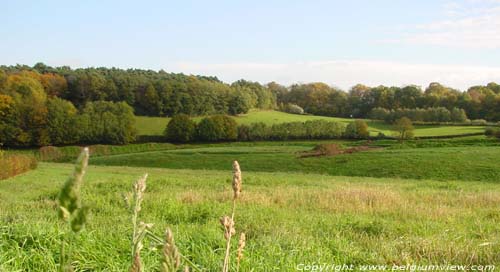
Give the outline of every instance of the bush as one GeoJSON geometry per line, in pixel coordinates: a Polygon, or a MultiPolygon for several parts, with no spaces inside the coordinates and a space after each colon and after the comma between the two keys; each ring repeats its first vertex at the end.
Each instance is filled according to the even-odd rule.
{"type": "Polygon", "coordinates": [[[259,122],[257,123],[253,123],[250,125],[249,136],[249,140],[255,141],[256,140],[264,140],[269,139],[270,131],[270,130],[265,123],[259,122]]]}
{"type": "Polygon", "coordinates": [[[429,108],[416,108],[410,109],[404,108],[392,110],[388,110],[383,108],[373,108],[369,115],[371,119],[384,120],[388,123],[392,123],[401,118],[405,117],[409,119],[414,122],[428,122],[447,123],[451,122],[458,123],[462,123],[467,121],[467,116],[464,110],[457,108],[453,108],[451,111],[443,107],[433,107],[429,108]]]}
{"type": "Polygon", "coordinates": [[[250,140],[250,127],[247,125],[239,125],[238,128],[238,137],[237,137],[239,141],[246,141],[250,140]]]}
{"type": "Polygon", "coordinates": [[[361,120],[356,120],[356,121],[349,123],[346,128],[344,135],[346,138],[355,139],[365,139],[369,138],[369,135],[368,126],[365,121],[361,120]]]}
{"type": "Polygon", "coordinates": [[[166,139],[173,142],[188,142],[194,139],[195,133],[196,125],[187,115],[181,114],[182,115],[177,115],[172,118],[167,125],[165,132],[166,139]]]}
{"type": "Polygon", "coordinates": [[[222,115],[214,115],[216,116],[207,117],[201,120],[196,129],[196,134],[198,139],[202,141],[227,141],[236,140],[238,136],[238,131],[237,124],[235,120],[228,116],[222,115]]]}
{"type": "Polygon", "coordinates": [[[5,154],[1,153],[0,156],[0,179],[5,179],[28,171],[37,167],[37,162],[36,158],[32,155],[22,154],[5,154]]]}
{"type": "Polygon", "coordinates": [[[487,125],[487,121],[483,119],[475,119],[471,121],[471,124],[474,125],[480,126],[487,125]]]}
{"type": "Polygon", "coordinates": [[[391,113],[391,111],[384,108],[377,107],[377,108],[372,109],[369,115],[369,118],[376,120],[386,120],[391,113]]]}
{"type": "Polygon", "coordinates": [[[299,122],[293,122],[276,124],[269,126],[263,123],[254,123],[249,126],[245,125],[240,125],[238,128],[238,139],[242,141],[248,140],[252,141],[259,140],[281,140],[304,139],[330,139],[341,138],[343,131],[343,125],[337,122],[331,122],[324,120],[313,120],[315,121],[299,122]]]}
{"type": "Polygon", "coordinates": [[[295,104],[286,104],[284,108],[284,111],[288,113],[295,114],[304,114],[304,109],[301,107],[295,104]]]}
{"type": "Polygon", "coordinates": [[[489,127],[485,129],[485,135],[492,137],[495,137],[500,139],[500,128],[490,127],[489,127]]]}

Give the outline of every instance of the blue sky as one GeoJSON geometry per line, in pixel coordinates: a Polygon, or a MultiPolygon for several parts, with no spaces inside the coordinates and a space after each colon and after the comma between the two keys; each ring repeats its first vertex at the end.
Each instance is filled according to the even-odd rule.
{"type": "Polygon", "coordinates": [[[321,81],[346,89],[357,83],[395,85],[416,84],[424,86],[435,80],[456,88],[464,89],[471,85],[500,80],[500,0],[424,1],[236,1],[0,1],[0,64],[32,64],[41,61],[53,66],[68,65],[73,67],[106,66],[143,68],[190,74],[214,75],[227,82],[243,78],[262,82],[277,81],[284,84],[299,82],[321,81]]]}

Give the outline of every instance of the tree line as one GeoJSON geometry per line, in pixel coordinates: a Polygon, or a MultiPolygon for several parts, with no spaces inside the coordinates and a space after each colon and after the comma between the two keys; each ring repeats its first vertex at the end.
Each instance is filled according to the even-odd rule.
{"type": "MultiPolygon", "coordinates": [[[[395,111],[402,109],[414,109],[443,108],[449,111],[456,109],[463,109],[468,119],[484,119],[490,121],[500,121],[500,84],[490,83],[484,86],[474,86],[463,92],[442,85],[438,83],[431,83],[424,91],[421,87],[413,85],[401,87],[390,87],[384,86],[370,87],[359,84],[353,87],[347,92],[323,83],[310,83],[308,84],[295,84],[288,88],[274,84],[268,84],[277,95],[279,106],[284,108],[289,104],[299,105],[305,112],[318,115],[361,118],[368,118],[373,110],[377,108],[395,111]]],[[[436,122],[439,120],[431,120],[436,122]]]]}
{"type": "Polygon", "coordinates": [[[189,116],[181,114],[173,117],[167,125],[164,133],[166,141],[183,143],[197,141],[206,142],[235,141],[283,140],[306,139],[337,139],[341,138],[364,139],[370,138],[367,123],[361,120],[357,120],[345,126],[339,122],[322,120],[312,120],[304,122],[289,122],[270,125],[260,122],[247,125],[244,124],[238,125],[234,119],[229,116],[223,115],[216,115],[203,118],[199,123],[195,123],[189,116]]]}
{"type": "Polygon", "coordinates": [[[493,83],[482,86],[474,86],[463,92],[433,82],[423,91],[419,86],[389,87],[384,86],[372,87],[357,85],[346,92],[322,83],[295,84],[288,87],[273,82],[266,84],[242,80],[227,84],[214,77],[185,75],[152,70],[105,68],[72,69],[66,66],[52,67],[39,63],[32,67],[23,65],[9,66],[0,66],[0,143],[11,146],[55,145],[81,143],[105,143],[120,144],[133,142],[135,138],[133,115],[165,116],[188,115],[235,115],[245,113],[251,108],[268,109],[277,109],[294,113],[357,118],[369,118],[378,113],[381,119],[392,121],[402,117],[407,117],[414,121],[447,122],[461,122],[464,118],[500,121],[500,85],[493,83]]]}
{"type": "Polygon", "coordinates": [[[45,75],[30,71],[21,72],[8,74],[0,80],[0,142],[6,146],[33,146],[56,145],[84,143],[99,143],[122,144],[133,142],[135,138],[134,115],[133,110],[126,102],[94,101],[89,101],[78,110],[71,102],[50,94],[52,90],[59,88],[61,79],[54,75],[45,75]]]}
{"type": "Polygon", "coordinates": [[[456,108],[464,110],[469,119],[484,119],[490,121],[500,121],[500,85],[493,82],[483,86],[473,86],[464,92],[433,82],[423,90],[420,86],[411,85],[400,87],[379,86],[373,87],[358,84],[346,91],[321,83],[294,84],[287,87],[274,82],[263,85],[257,82],[242,80],[227,84],[215,77],[187,75],[148,70],[135,69],[101,68],[72,69],[66,66],[60,67],[51,67],[39,62],[32,67],[23,65],[11,66],[0,66],[0,86],[8,75],[28,71],[37,75],[49,97],[56,96],[69,101],[80,110],[87,102],[102,101],[124,102],[133,108],[136,115],[163,116],[173,116],[179,114],[195,115],[234,114],[246,113],[250,108],[290,110],[290,105],[299,105],[306,113],[318,115],[360,118],[368,118],[372,109],[381,108],[393,111],[398,109],[435,108],[442,107],[450,111],[456,108]]]}

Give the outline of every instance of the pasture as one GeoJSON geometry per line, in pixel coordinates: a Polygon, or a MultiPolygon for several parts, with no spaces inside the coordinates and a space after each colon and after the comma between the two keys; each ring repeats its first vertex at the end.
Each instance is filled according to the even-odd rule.
{"type": "MultiPolygon", "coordinates": [[[[477,264],[500,264],[500,235],[498,228],[500,217],[500,184],[495,182],[473,181],[444,181],[383,178],[349,177],[299,173],[275,172],[250,171],[250,166],[242,162],[243,180],[243,191],[236,218],[236,229],[247,233],[247,245],[240,271],[292,271],[300,263],[384,264],[388,265],[412,263],[425,264],[457,263],[466,265],[477,264]]],[[[75,238],[74,265],[78,271],[125,271],[129,268],[130,219],[122,200],[122,193],[130,190],[132,182],[144,173],[150,174],[140,220],[154,223],[154,231],[160,235],[166,227],[172,228],[180,251],[207,271],[219,271],[223,257],[224,240],[218,219],[230,210],[231,188],[231,168],[230,163],[222,170],[166,169],[137,167],[89,166],[83,188],[83,202],[90,204],[91,216],[85,230],[75,238]]],[[[0,216],[2,223],[0,230],[0,271],[52,271],[57,269],[59,240],[63,228],[56,214],[56,196],[62,183],[74,167],[68,164],[42,163],[38,169],[0,182],[0,216]]],[[[154,271],[159,259],[159,252],[149,247],[149,242],[142,254],[146,271],[154,271]]]]}
{"type": "MultiPolygon", "coordinates": [[[[346,125],[354,119],[343,118],[308,115],[299,115],[276,111],[268,110],[251,110],[248,114],[244,114],[234,117],[238,124],[248,124],[262,122],[269,125],[288,122],[304,122],[310,120],[319,120],[336,121],[346,125]]],[[[458,135],[483,132],[485,127],[477,126],[443,126],[419,125],[415,127],[415,136],[419,137],[426,136],[435,136],[458,135]]],[[[154,117],[136,116],[136,128],[139,135],[162,135],[167,124],[170,118],[166,117],[154,117]]],[[[382,121],[370,120],[366,119],[369,129],[371,135],[375,136],[380,132],[386,135],[392,135],[392,126],[382,121]]],[[[193,120],[197,122],[204,117],[194,117],[193,120]]]]}
{"type": "MultiPolygon", "coordinates": [[[[144,173],[150,173],[140,221],[154,223],[154,232],[160,236],[167,226],[173,230],[179,250],[204,271],[216,271],[220,269],[225,244],[219,218],[230,211],[231,191],[231,161],[239,160],[243,173],[243,191],[241,201],[237,206],[236,229],[247,233],[247,245],[240,271],[291,271],[302,263],[319,263],[323,262],[359,265],[374,264],[384,265],[403,264],[500,264],[500,208],[500,170],[498,163],[500,143],[482,136],[442,140],[416,140],[403,143],[387,140],[371,143],[380,149],[336,156],[300,158],[301,152],[309,151],[317,144],[332,141],[304,141],[176,145],[164,144],[145,144],[116,147],[95,146],[84,181],[82,199],[90,206],[91,216],[85,230],[75,237],[73,264],[77,270],[112,271],[126,271],[130,264],[130,216],[122,201],[122,194],[130,190],[132,183],[144,173]]],[[[58,269],[59,241],[64,226],[57,217],[57,194],[62,184],[73,168],[71,164],[42,162],[37,169],[0,182],[0,271],[52,271],[58,269]]],[[[142,254],[146,271],[156,271],[160,254],[150,241],[142,254]]],[[[364,141],[334,141],[344,147],[366,145],[364,141]]],[[[69,155],[78,148],[60,148],[69,155]]]]}

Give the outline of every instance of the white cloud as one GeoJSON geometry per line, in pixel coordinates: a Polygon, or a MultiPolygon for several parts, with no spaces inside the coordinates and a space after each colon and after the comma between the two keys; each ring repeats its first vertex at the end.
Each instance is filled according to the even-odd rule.
{"type": "Polygon", "coordinates": [[[469,0],[464,3],[450,2],[444,5],[443,10],[443,19],[407,28],[405,33],[396,38],[386,39],[385,42],[391,42],[415,44],[434,45],[452,47],[479,49],[493,49],[500,48],[500,1],[496,0],[469,0]]]}
{"type": "Polygon", "coordinates": [[[299,82],[313,82],[320,81],[331,85],[338,86],[345,90],[358,83],[374,86],[380,85],[401,86],[411,84],[415,84],[425,87],[431,82],[439,82],[448,86],[464,90],[473,85],[484,84],[493,81],[500,82],[500,67],[455,65],[416,64],[386,61],[358,60],[334,60],[330,61],[299,62],[291,63],[246,63],[242,62],[226,63],[201,63],[187,62],[177,63],[168,69],[193,74],[214,75],[226,82],[232,82],[242,78],[266,83],[272,81],[287,85],[299,82]]]}

